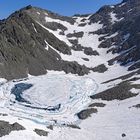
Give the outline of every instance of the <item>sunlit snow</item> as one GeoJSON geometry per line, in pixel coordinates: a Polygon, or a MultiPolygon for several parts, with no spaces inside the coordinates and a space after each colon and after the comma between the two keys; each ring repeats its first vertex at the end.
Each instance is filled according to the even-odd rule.
{"type": "Polygon", "coordinates": [[[29,79],[21,81],[13,81],[6,83],[2,86],[0,87],[1,93],[1,97],[0,106],[6,111],[10,112],[11,115],[32,120],[39,123],[47,125],[48,124],[54,124],[75,123],[78,121],[76,114],[87,106],[91,101],[90,97],[88,96],[95,94],[96,90],[97,90],[97,86],[93,79],[87,77],[81,77],[63,74],[49,74],[47,75],[35,77],[30,77],[29,79]]]}

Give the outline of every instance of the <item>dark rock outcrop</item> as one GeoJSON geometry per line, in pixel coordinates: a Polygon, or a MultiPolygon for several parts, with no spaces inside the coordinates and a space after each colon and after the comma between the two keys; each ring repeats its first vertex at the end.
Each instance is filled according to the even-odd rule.
{"type": "Polygon", "coordinates": [[[103,103],[92,103],[92,104],[88,106],[90,107],[105,107],[105,104],[103,103]]]}
{"type": "Polygon", "coordinates": [[[91,108],[89,109],[83,110],[77,114],[78,118],[82,120],[86,119],[92,115],[90,114],[97,113],[98,112],[96,108],[91,108]]]}
{"type": "Polygon", "coordinates": [[[140,104],[136,104],[138,105],[136,105],[132,106],[138,109],[140,108],[140,104]]]}
{"type": "Polygon", "coordinates": [[[67,34],[67,37],[70,38],[74,37],[78,38],[82,38],[84,34],[84,32],[74,32],[76,33],[71,33],[67,34]]]}
{"type": "Polygon", "coordinates": [[[123,100],[137,96],[139,94],[132,93],[129,91],[133,88],[140,88],[140,85],[132,85],[128,82],[123,82],[119,84],[114,87],[100,93],[96,94],[90,97],[93,99],[100,99],[109,101],[116,100],[123,100]]]}
{"type": "Polygon", "coordinates": [[[16,131],[25,130],[25,128],[19,124],[18,123],[10,124],[9,123],[9,122],[4,121],[0,121],[0,137],[7,135],[9,135],[12,131],[16,131]]]}
{"type": "Polygon", "coordinates": [[[109,69],[103,64],[100,65],[96,67],[90,69],[93,70],[91,71],[96,72],[103,73],[109,69]]]}
{"type": "Polygon", "coordinates": [[[84,65],[80,66],[82,65],[80,65],[75,61],[76,62],[71,62],[67,63],[67,62],[62,63],[62,70],[63,70],[67,73],[79,74],[77,75],[82,76],[89,73],[89,69],[84,65]]]}
{"type": "Polygon", "coordinates": [[[91,55],[89,56],[94,55],[95,56],[100,54],[95,50],[93,52],[93,49],[89,47],[86,48],[84,48],[84,53],[87,55],[91,55]]]}
{"type": "Polygon", "coordinates": [[[34,132],[40,136],[48,136],[48,134],[49,132],[39,129],[35,129],[34,132]]]}

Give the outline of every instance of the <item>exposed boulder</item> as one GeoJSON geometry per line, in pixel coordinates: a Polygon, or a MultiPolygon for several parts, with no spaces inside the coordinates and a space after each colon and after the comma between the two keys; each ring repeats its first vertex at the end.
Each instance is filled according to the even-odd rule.
{"type": "Polygon", "coordinates": [[[93,70],[91,71],[96,72],[103,73],[107,71],[109,69],[103,64],[100,65],[96,67],[90,69],[93,70]]]}
{"type": "Polygon", "coordinates": [[[17,122],[13,124],[9,124],[9,122],[4,121],[0,121],[0,137],[7,135],[9,135],[12,131],[16,131],[25,130],[25,128],[19,124],[17,122]]]}
{"type": "Polygon", "coordinates": [[[68,38],[76,37],[77,38],[82,38],[84,34],[85,33],[81,31],[81,32],[70,33],[68,34],[67,35],[68,38]]]}
{"type": "Polygon", "coordinates": [[[91,116],[91,114],[99,112],[96,110],[98,109],[92,108],[84,110],[83,110],[77,114],[78,118],[82,120],[86,119],[91,116]]]}
{"type": "Polygon", "coordinates": [[[84,53],[87,55],[94,55],[95,56],[100,54],[95,50],[93,52],[93,49],[89,47],[87,49],[85,46],[84,51],[84,53]]]}
{"type": "Polygon", "coordinates": [[[48,136],[48,134],[49,132],[39,129],[35,129],[34,132],[40,136],[48,136]]]}

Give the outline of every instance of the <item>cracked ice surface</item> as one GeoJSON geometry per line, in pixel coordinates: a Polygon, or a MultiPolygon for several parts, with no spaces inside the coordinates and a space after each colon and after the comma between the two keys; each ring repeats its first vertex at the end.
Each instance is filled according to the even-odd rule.
{"type": "Polygon", "coordinates": [[[2,99],[0,103],[1,109],[5,110],[6,113],[6,111],[12,115],[18,117],[20,117],[34,121],[41,124],[60,124],[78,123],[78,119],[76,115],[77,113],[86,107],[87,107],[91,100],[89,96],[94,94],[97,90],[97,86],[94,80],[90,78],[86,77],[82,77],[63,74],[56,74],[52,73],[54,74],[49,74],[41,76],[33,77],[32,76],[25,80],[7,82],[0,87],[1,93],[0,91],[0,95],[2,99]]]}

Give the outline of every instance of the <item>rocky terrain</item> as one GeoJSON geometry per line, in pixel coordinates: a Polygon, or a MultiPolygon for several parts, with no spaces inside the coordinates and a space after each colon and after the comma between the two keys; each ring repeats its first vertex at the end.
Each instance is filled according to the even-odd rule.
{"type": "Polygon", "coordinates": [[[107,5],[100,8],[96,13],[81,15],[77,14],[71,17],[62,16],[53,12],[36,7],[28,6],[19,10],[12,14],[6,19],[0,21],[0,97],[0,136],[2,140],[20,139],[49,140],[86,140],[119,140],[123,139],[130,140],[136,140],[140,139],[139,129],[140,129],[139,121],[140,107],[140,31],[140,0],[124,0],[116,5],[107,5]]]}

